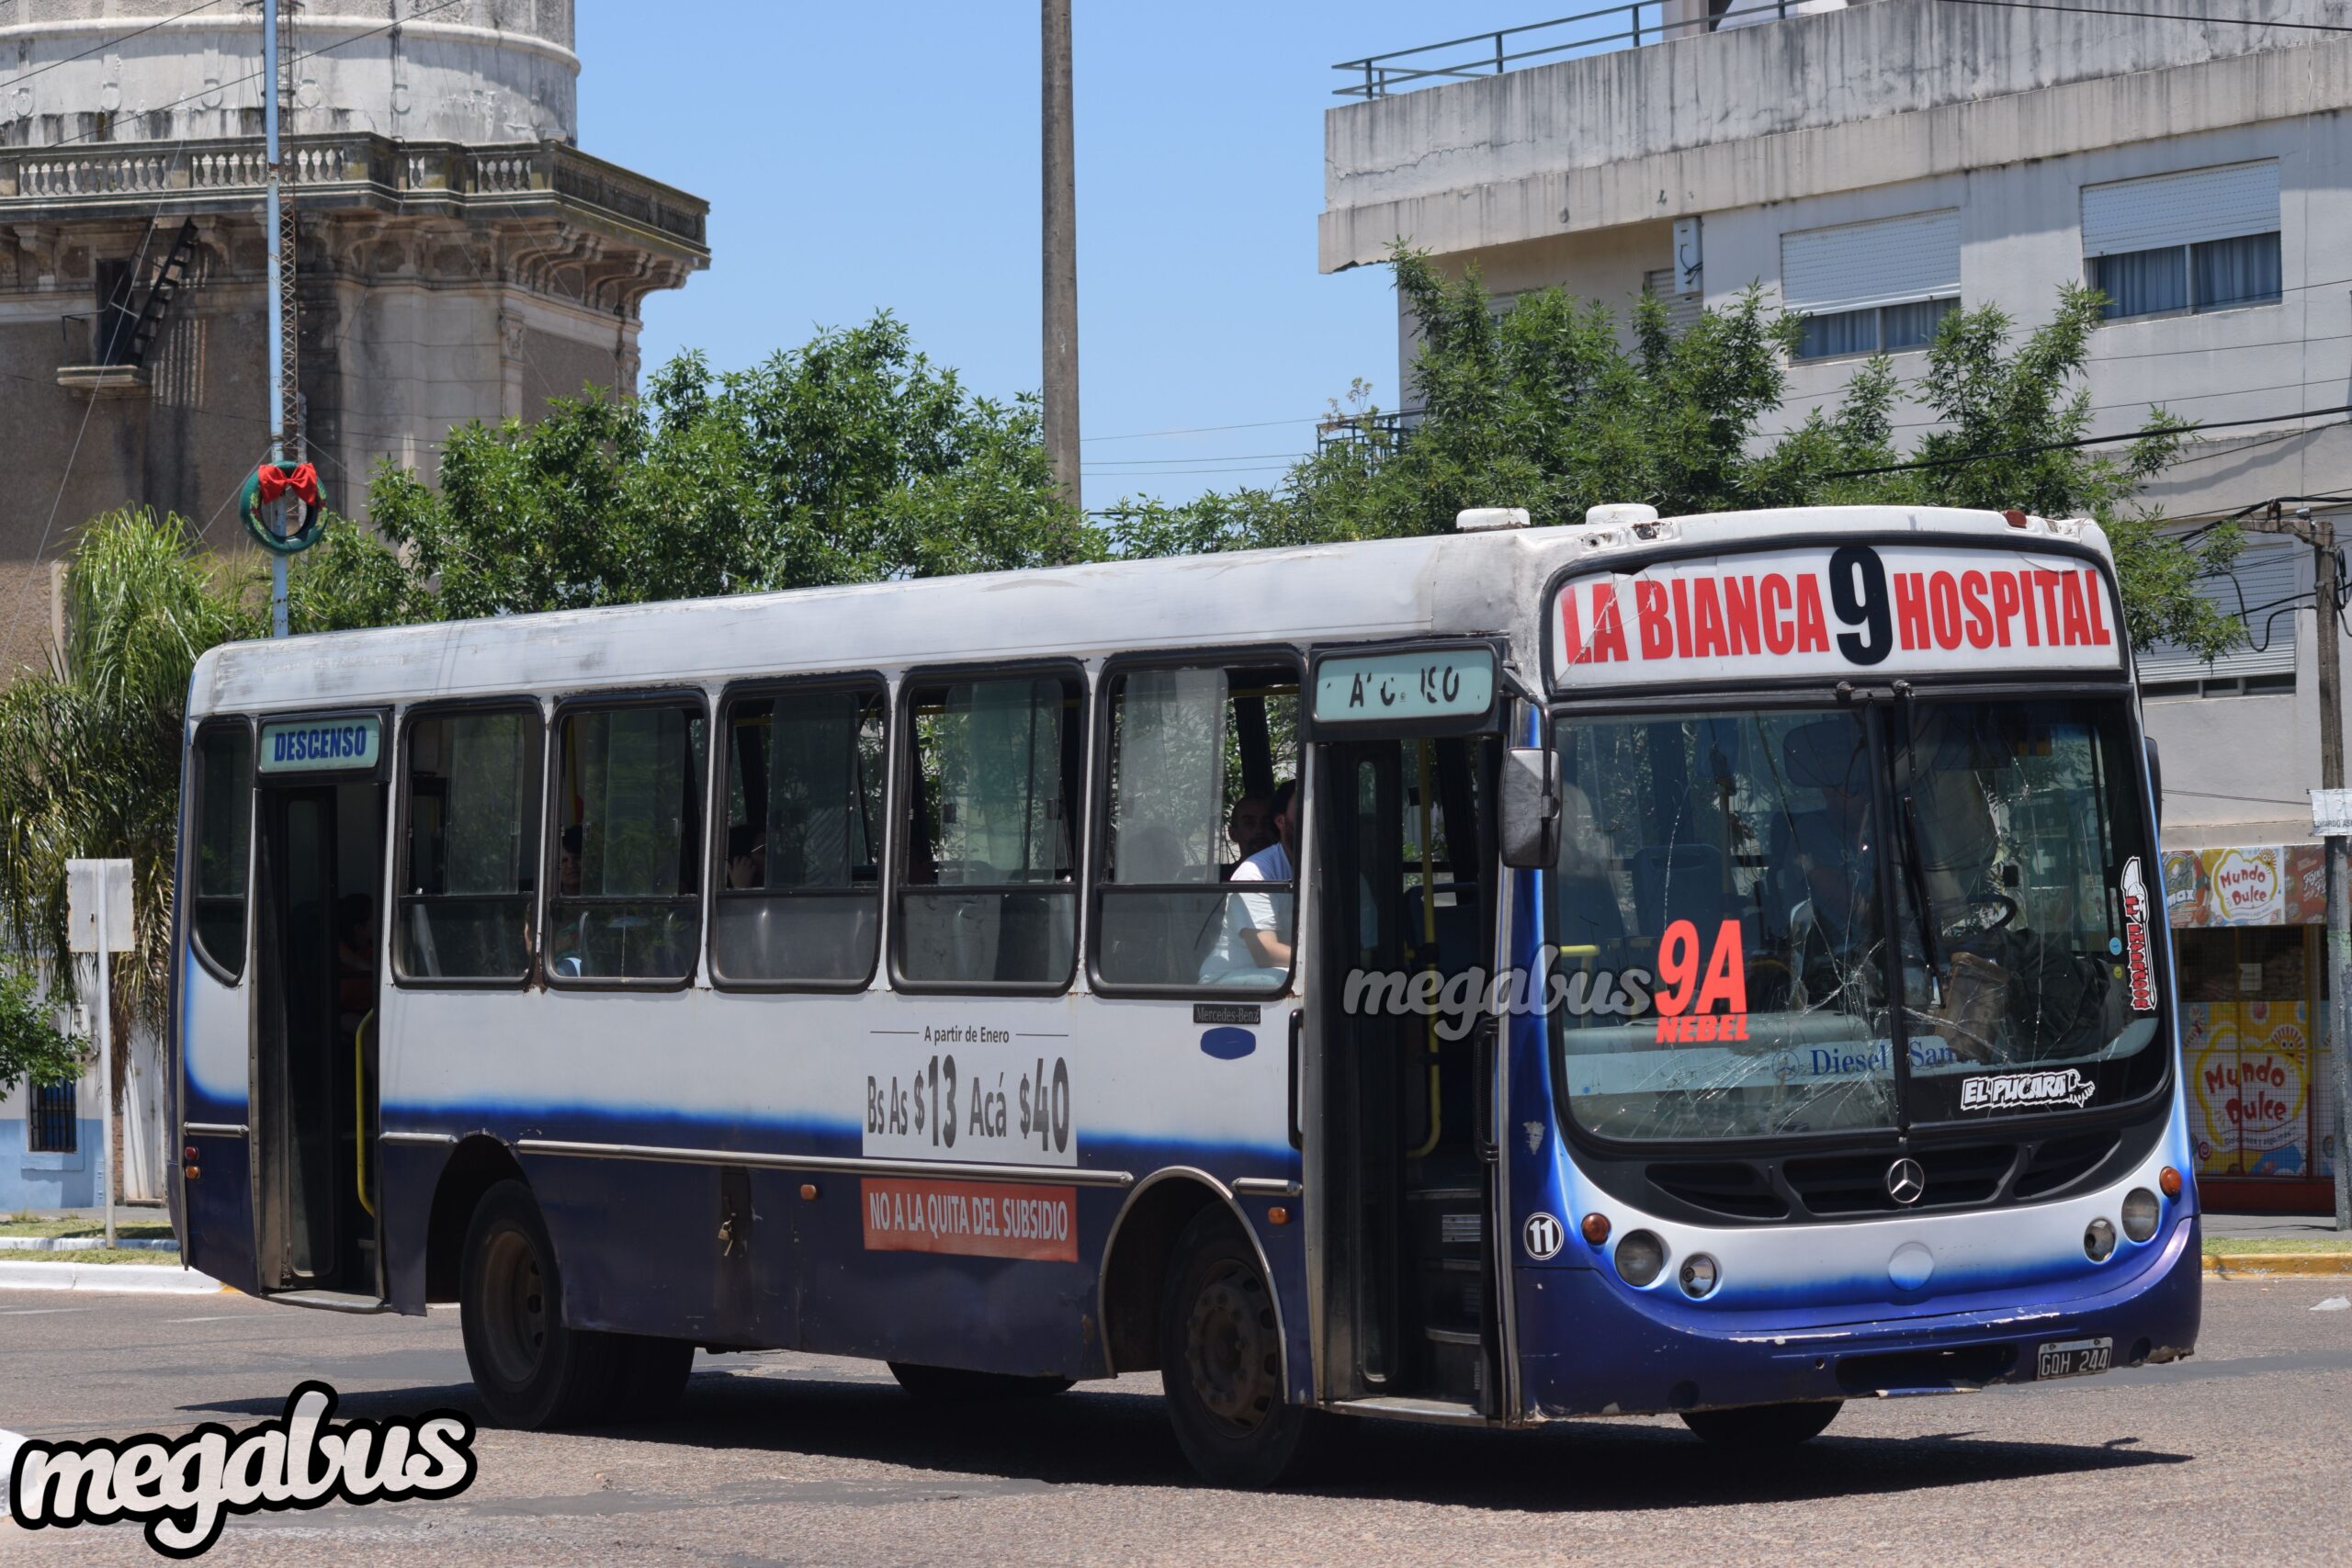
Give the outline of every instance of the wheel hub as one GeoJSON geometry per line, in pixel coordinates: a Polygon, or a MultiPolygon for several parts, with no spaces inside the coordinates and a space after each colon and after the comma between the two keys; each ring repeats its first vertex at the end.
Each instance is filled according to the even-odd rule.
{"type": "Polygon", "coordinates": [[[1274,1318],[1261,1282],[1246,1270],[1227,1264],[1205,1280],[1194,1301],[1187,1327],[1187,1368],[1193,1388],[1205,1410],[1241,1431],[1252,1430],[1265,1418],[1276,1400],[1279,1360],[1275,1347],[1274,1318]]]}

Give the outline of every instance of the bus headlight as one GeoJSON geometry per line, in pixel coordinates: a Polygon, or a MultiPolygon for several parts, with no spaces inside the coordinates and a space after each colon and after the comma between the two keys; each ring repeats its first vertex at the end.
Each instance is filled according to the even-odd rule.
{"type": "Polygon", "coordinates": [[[2160,1204],[2154,1193],[2145,1189],[2135,1189],[2129,1193],[2123,1201],[2120,1212],[2121,1226],[2125,1235],[2135,1243],[2144,1243],[2154,1235],[2159,1224],[2160,1204]]]}
{"type": "Polygon", "coordinates": [[[2084,1247],[2086,1255],[2092,1262],[2103,1262],[2110,1257],[2115,1249],[2117,1237],[2114,1224],[2105,1217],[2093,1219],[2086,1227],[2084,1236],[2084,1247]]]}
{"type": "Polygon", "coordinates": [[[1637,1230],[1627,1234],[1619,1241],[1613,1256],[1616,1269],[1625,1282],[1639,1289],[1653,1283],[1662,1272],[1667,1258],[1665,1246],[1659,1237],[1647,1230],[1637,1230]]]}
{"type": "Polygon", "coordinates": [[[1696,1254],[1686,1259],[1679,1269],[1679,1281],[1683,1292],[1692,1299],[1702,1299],[1711,1294],[1718,1284],[1720,1276],[1718,1264],[1712,1257],[1704,1254],[1696,1254]]]}

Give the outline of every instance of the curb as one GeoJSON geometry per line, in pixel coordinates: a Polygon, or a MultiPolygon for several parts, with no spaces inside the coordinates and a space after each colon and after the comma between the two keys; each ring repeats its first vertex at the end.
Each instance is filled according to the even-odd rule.
{"type": "Polygon", "coordinates": [[[2244,1253],[2203,1256],[2203,1272],[2222,1278],[2259,1277],[2312,1277],[2333,1278],[2352,1277],[2352,1253],[2330,1254],[2284,1254],[2244,1253]]]}
{"type": "Polygon", "coordinates": [[[0,1290],[85,1291],[120,1293],[184,1294],[216,1294],[230,1290],[219,1280],[192,1269],[164,1265],[115,1264],[0,1260],[0,1290]]]}
{"type": "MultiPolygon", "coordinates": [[[[101,1248],[106,1246],[102,1233],[85,1235],[41,1237],[0,1235],[0,1252],[23,1251],[65,1251],[101,1248]]],[[[177,1251],[179,1241],[171,1237],[131,1237],[119,1236],[115,1245],[120,1250],[177,1251]]]]}

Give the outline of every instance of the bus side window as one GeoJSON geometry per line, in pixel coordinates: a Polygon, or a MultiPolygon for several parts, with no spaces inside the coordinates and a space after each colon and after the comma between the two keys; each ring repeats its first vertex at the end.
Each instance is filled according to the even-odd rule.
{"type": "Polygon", "coordinates": [[[1287,859],[1264,854],[1278,843],[1271,803],[1276,783],[1296,777],[1298,677],[1292,668],[1207,667],[1117,671],[1112,677],[1107,713],[1109,784],[1093,942],[1095,976],[1107,987],[1190,990],[1206,986],[1244,994],[1272,994],[1286,981],[1289,965],[1258,951],[1248,933],[1260,931],[1286,952],[1294,922],[1294,886],[1287,859]],[[1261,857],[1236,886],[1230,879],[1252,855],[1261,857]]]}
{"type": "Polygon", "coordinates": [[[1073,671],[932,682],[908,687],[910,745],[895,944],[899,977],[919,986],[1057,990],[1069,983],[1075,961],[1077,838],[1083,738],[1083,681],[1073,671]]]}
{"type": "Polygon", "coordinates": [[[217,977],[234,985],[242,976],[244,964],[252,812],[253,748],[250,728],[242,719],[206,728],[198,736],[192,774],[195,785],[193,890],[189,924],[193,946],[217,977]]]}
{"type": "Polygon", "coordinates": [[[536,908],[542,720],[536,705],[514,708],[466,710],[411,716],[405,730],[401,807],[404,826],[393,946],[397,976],[405,981],[524,981],[529,973],[536,908]]]}
{"type": "Polygon", "coordinates": [[[849,988],[866,985],[875,969],[880,921],[880,854],[885,770],[885,694],[878,683],[862,688],[797,689],[730,700],[726,710],[725,833],[719,841],[711,942],[712,976],[716,985],[849,988]]]}
{"type": "Polygon", "coordinates": [[[703,850],[705,722],[701,708],[665,701],[566,709],[559,716],[558,770],[555,784],[556,874],[549,906],[545,966],[549,982],[683,981],[691,976],[699,945],[699,870],[703,850]]]}

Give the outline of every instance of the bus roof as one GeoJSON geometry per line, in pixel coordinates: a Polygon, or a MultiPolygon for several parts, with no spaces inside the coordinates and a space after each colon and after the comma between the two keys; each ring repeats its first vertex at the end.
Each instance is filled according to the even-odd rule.
{"type": "MultiPolygon", "coordinates": [[[[1491,531],[975,574],[399,626],[224,645],[204,654],[194,670],[188,716],[399,704],[422,699],[723,682],[748,675],[902,669],[924,665],[1106,655],[1223,645],[1295,645],[1434,636],[1508,635],[1532,658],[1544,588],[1556,570],[1631,541],[1626,523],[1491,531]]],[[[2096,523],[2028,521],[2022,532],[1998,513],[1942,508],[1844,507],[1779,509],[1665,519],[1649,543],[1753,548],[1797,535],[1912,533],[2026,543],[2062,536],[2107,554],[2096,523]]]]}

